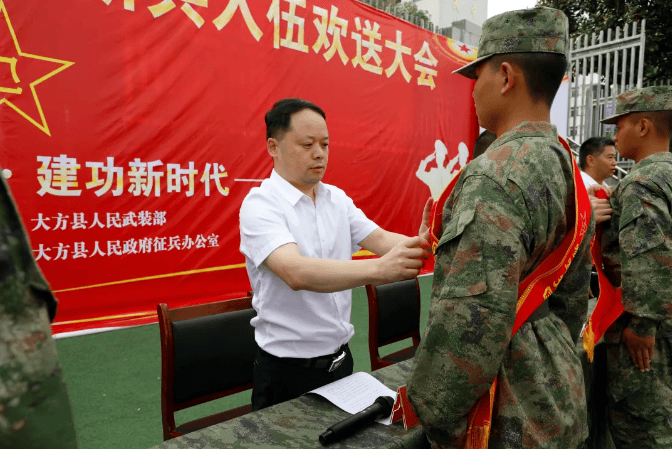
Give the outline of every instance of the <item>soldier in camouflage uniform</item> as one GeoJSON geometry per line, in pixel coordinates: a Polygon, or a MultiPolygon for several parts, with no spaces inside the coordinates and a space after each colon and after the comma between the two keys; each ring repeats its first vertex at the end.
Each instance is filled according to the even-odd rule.
{"type": "Polygon", "coordinates": [[[27,236],[5,180],[0,174],[0,448],[24,449],[53,448],[77,448],[70,405],[50,329],[50,321],[55,315],[56,301],[34,260],[27,236]]]}
{"type": "Polygon", "coordinates": [[[621,285],[624,312],[603,336],[607,344],[608,408],[609,428],[617,448],[651,448],[672,447],[672,219],[670,212],[672,201],[672,156],[669,152],[669,141],[672,130],[672,87],[650,87],[619,95],[615,115],[602,121],[617,126],[616,145],[621,157],[635,160],[636,164],[617,187],[611,198],[612,220],[605,224],[602,244],[605,269],[613,285],[621,285]]]}
{"type": "Polygon", "coordinates": [[[439,448],[460,448],[465,446],[468,412],[498,378],[489,448],[576,448],[587,438],[585,389],[581,363],[574,346],[586,317],[590,266],[589,243],[595,228],[593,220],[575,258],[554,293],[511,338],[518,296],[518,286],[562,241],[574,221],[575,205],[571,158],[559,142],[556,128],[550,124],[550,106],[565,73],[568,38],[568,20],[562,12],[548,8],[536,8],[497,15],[484,23],[477,61],[456,71],[476,80],[473,94],[480,125],[499,136],[484,154],[467,165],[443,208],[443,234],[437,246],[431,305],[426,333],[417,351],[408,385],[408,396],[431,442],[439,448]]]}

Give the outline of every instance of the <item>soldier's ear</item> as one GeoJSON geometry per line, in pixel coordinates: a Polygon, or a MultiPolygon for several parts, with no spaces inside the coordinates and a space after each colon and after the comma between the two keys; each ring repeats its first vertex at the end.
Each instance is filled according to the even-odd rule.
{"type": "Polygon", "coordinates": [[[503,95],[515,88],[515,87],[518,82],[518,78],[521,74],[519,70],[517,71],[515,70],[513,65],[508,62],[502,62],[500,66],[500,70],[498,74],[502,77],[501,80],[501,94],[503,95]]]}
{"type": "Polygon", "coordinates": [[[640,137],[644,137],[646,136],[653,131],[653,124],[650,119],[646,117],[642,117],[637,124],[637,130],[639,133],[640,137]]]}

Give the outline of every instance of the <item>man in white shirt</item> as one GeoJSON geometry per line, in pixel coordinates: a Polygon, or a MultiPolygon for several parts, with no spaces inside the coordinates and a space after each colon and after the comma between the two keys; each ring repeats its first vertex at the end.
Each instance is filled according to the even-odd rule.
{"type": "MultiPolygon", "coordinates": [[[[594,193],[602,187],[611,193],[611,189],[604,181],[615,172],[617,164],[616,155],[615,142],[609,138],[601,137],[591,137],[582,143],[579,150],[579,165],[581,169],[581,175],[585,186],[589,193],[592,210],[597,224],[610,219],[612,210],[609,203],[609,200],[597,198],[594,193]]],[[[599,283],[597,277],[597,273],[593,271],[591,277],[589,297],[595,297],[599,296],[599,283]]]]}
{"type": "Polygon", "coordinates": [[[278,101],[266,115],[267,149],[274,162],[274,172],[257,188],[253,188],[243,202],[240,212],[241,251],[246,257],[247,270],[254,293],[253,305],[258,315],[251,321],[259,348],[255,362],[252,406],[256,410],[282,402],[349,375],[353,370],[353,361],[347,343],[355,331],[350,321],[351,305],[351,288],[371,283],[391,282],[415,277],[429,255],[427,222],[431,200],[426,205],[421,228],[422,237],[411,238],[383,230],[365,216],[345,193],[336,187],[321,183],[328,162],[329,138],[325,113],[317,106],[304,100],[290,98],[278,101]],[[351,256],[360,247],[382,256],[378,259],[352,261],[351,256]]]}
{"type": "Polygon", "coordinates": [[[581,170],[581,174],[586,188],[595,184],[599,184],[606,187],[604,180],[615,173],[617,164],[615,144],[613,140],[603,137],[592,137],[583,142],[579,151],[579,163],[581,170]]]}

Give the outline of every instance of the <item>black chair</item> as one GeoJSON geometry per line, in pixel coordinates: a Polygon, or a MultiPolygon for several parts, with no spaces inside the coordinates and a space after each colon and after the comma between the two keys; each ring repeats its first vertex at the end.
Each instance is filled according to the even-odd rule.
{"type": "Polygon", "coordinates": [[[412,358],[415,354],[420,341],[420,307],[421,299],[418,278],[375,286],[370,284],[366,286],[369,308],[369,347],[372,371],[412,358]],[[380,347],[403,340],[411,337],[414,345],[381,358],[379,352],[380,347]]]}
{"type": "Polygon", "coordinates": [[[170,309],[164,304],[157,305],[161,343],[162,370],[161,383],[161,395],[163,435],[166,440],[246,414],[253,409],[250,404],[185,423],[179,426],[175,425],[175,412],[200,404],[252,388],[252,376],[257,347],[254,337],[254,329],[249,322],[256,314],[251,305],[252,296],[247,297],[207,304],[170,309]]]}

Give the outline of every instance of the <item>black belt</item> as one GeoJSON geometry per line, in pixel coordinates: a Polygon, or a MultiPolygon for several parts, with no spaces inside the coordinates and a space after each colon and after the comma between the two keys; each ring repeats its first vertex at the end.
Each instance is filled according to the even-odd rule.
{"type": "Polygon", "coordinates": [[[545,317],[549,315],[550,309],[547,299],[527,318],[526,322],[533,322],[545,317]]]}
{"type": "Polygon", "coordinates": [[[338,368],[345,359],[349,345],[347,343],[338,348],[340,349],[333,354],[311,358],[300,358],[278,357],[267,352],[260,348],[258,348],[259,354],[267,358],[301,368],[312,369],[326,369],[331,372],[338,368]]]}

